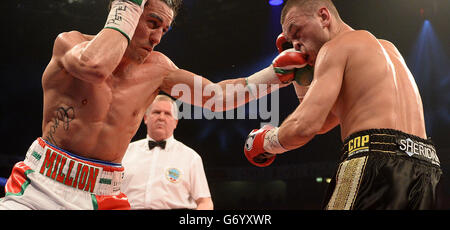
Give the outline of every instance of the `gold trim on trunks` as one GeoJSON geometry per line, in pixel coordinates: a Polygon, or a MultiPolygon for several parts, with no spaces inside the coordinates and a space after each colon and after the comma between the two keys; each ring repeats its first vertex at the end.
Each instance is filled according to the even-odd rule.
{"type": "Polygon", "coordinates": [[[364,156],[366,157],[361,157],[342,162],[338,170],[336,180],[336,186],[334,190],[331,198],[326,208],[326,209],[331,210],[348,210],[352,209],[353,204],[357,195],[361,179],[363,175],[368,156],[364,156]]]}

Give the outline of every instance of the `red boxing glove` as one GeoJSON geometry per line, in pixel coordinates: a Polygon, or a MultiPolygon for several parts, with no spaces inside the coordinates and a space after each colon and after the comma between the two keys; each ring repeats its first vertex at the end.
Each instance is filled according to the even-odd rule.
{"type": "Polygon", "coordinates": [[[276,154],[267,153],[264,149],[264,138],[267,132],[274,127],[265,126],[260,129],[254,129],[248,136],[245,143],[244,150],[245,155],[249,162],[256,166],[261,167],[265,167],[273,163],[275,159],[276,154]]]}
{"type": "MultiPolygon", "coordinates": [[[[281,69],[275,69],[275,71],[279,71],[281,72],[276,74],[283,83],[287,83],[293,80],[292,78],[294,78],[299,85],[306,86],[310,85],[311,82],[313,78],[313,74],[314,70],[312,66],[307,65],[302,68],[293,70],[293,74],[292,76],[290,71],[289,73],[283,74],[281,69]]],[[[287,41],[286,37],[285,37],[282,32],[277,38],[276,43],[277,48],[279,52],[280,53],[281,53],[286,50],[293,48],[293,44],[287,41]]]]}
{"type": "Polygon", "coordinates": [[[307,64],[306,59],[304,54],[292,48],[287,50],[286,50],[281,53],[274,59],[272,64],[275,72],[279,79],[283,84],[288,83],[294,79],[296,69],[304,68],[307,64]]]}
{"type": "Polygon", "coordinates": [[[292,43],[288,42],[285,36],[281,33],[277,38],[276,43],[277,48],[279,52],[280,53],[288,49],[293,48],[293,47],[292,43]]]}

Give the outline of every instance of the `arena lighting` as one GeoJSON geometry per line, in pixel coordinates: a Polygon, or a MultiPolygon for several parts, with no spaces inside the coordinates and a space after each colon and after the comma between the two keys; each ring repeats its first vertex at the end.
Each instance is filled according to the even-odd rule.
{"type": "Polygon", "coordinates": [[[277,6],[282,5],[284,1],[282,0],[269,0],[269,4],[272,6],[277,6]]]}
{"type": "Polygon", "coordinates": [[[0,177],[0,187],[5,187],[7,182],[7,178],[0,177]]]}
{"type": "Polygon", "coordinates": [[[84,1],[82,0],[68,0],[69,5],[70,4],[75,3],[84,3],[84,1]]]}
{"type": "Polygon", "coordinates": [[[425,120],[427,124],[427,132],[432,133],[432,126],[439,127],[432,123],[434,123],[438,121],[446,124],[450,124],[450,111],[447,105],[449,104],[450,98],[450,72],[449,57],[446,53],[441,41],[439,39],[433,28],[431,20],[424,20],[421,30],[418,36],[408,61],[410,67],[418,86],[422,93],[422,98],[424,105],[425,120]],[[434,95],[439,95],[439,97],[435,97],[434,95]]]}
{"type": "Polygon", "coordinates": [[[321,183],[325,181],[326,183],[330,183],[331,182],[331,178],[316,177],[315,179],[317,183],[321,183]]]}

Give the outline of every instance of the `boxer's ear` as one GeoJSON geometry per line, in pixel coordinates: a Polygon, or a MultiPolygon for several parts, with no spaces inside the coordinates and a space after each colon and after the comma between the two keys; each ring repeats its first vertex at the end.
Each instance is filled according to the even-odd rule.
{"type": "Polygon", "coordinates": [[[331,14],[329,10],[325,7],[323,7],[319,9],[317,13],[322,25],[322,27],[329,27],[329,26],[331,22],[331,14]]]}

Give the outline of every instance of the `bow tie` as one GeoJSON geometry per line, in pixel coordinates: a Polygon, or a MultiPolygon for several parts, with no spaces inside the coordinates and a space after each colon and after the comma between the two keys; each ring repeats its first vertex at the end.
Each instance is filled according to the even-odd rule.
{"type": "Polygon", "coordinates": [[[158,146],[163,149],[165,149],[166,143],[166,141],[165,140],[159,141],[154,141],[150,140],[148,141],[149,149],[151,150],[157,146],[158,146]]]}

